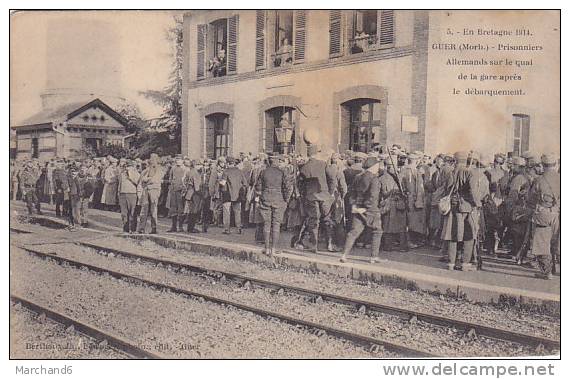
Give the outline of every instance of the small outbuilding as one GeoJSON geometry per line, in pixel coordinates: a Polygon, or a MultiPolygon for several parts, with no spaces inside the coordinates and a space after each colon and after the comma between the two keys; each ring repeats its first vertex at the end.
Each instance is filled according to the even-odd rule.
{"type": "Polygon", "coordinates": [[[15,159],[22,159],[36,158],[44,160],[59,157],[71,158],[84,156],[90,150],[96,153],[101,147],[107,144],[117,144],[126,147],[128,121],[120,114],[99,99],[95,99],[87,103],[77,103],[67,104],[55,109],[46,109],[10,128],[16,135],[16,148],[15,159]]]}

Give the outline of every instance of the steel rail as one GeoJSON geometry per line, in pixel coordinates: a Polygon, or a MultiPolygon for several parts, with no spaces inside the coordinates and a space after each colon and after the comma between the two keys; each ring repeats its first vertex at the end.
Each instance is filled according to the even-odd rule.
{"type": "Polygon", "coordinates": [[[84,267],[95,272],[107,274],[115,278],[130,282],[141,283],[146,285],[151,288],[183,295],[193,298],[205,300],[220,305],[233,307],[259,315],[263,317],[276,319],[294,326],[300,325],[312,329],[325,331],[329,335],[350,341],[359,346],[370,349],[376,346],[382,346],[388,350],[402,355],[406,357],[439,357],[436,355],[427,351],[412,348],[390,341],[367,336],[326,325],[321,324],[301,319],[264,309],[194,291],[183,289],[165,284],[152,281],[143,278],[97,266],[91,264],[60,256],[42,252],[26,246],[21,246],[20,248],[39,257],[47,259],[52,259],[60,263],[65,263],[73,267],[79,268],[84,267]]]}
{"type": "Polygon", "coordinates": [[[154,359],[160,359],[164,357],[140,348],[136,344],[121,337],[111,334],[91,325],[66,315],[44,305],[41,305],[20,295],[10,294],[11,301],[19,304],[37,314],[44,314],[49,318],[56,322],[65,326],[73,325],[74,329],[87,336],[100,341],[106,340],[109,345],[115,349],[128,355],[135,358],[154,359]]]}
{"type": "Polygon", "coordinates": [[[248,281],[259,286],[278,290],[280,289],[301,295],[315,297],[321,297],[323,300],[353,306],[357,308],[364,306],[367,312],[373,311],[385,314],[389,314],[409,319],[415,318],[420,321],[439,326],[450,327],[467,332],[473,329],[479,335],[498,340],[512,342],[528,346],[537,347],[542,344],[547,349],[560,349],[560,341],[485,325],[427,313],[370,301],[338,295],[327,292],[261,279],[231,272],[163,259],[121,250],[90,242],[80,242],[75,243],[81,246],[112,253],[126,257],[144,260],[157,264],[168,265],[184,269],[189,271],[217,277],[225,276],[226,278],[244,283],[248,281]]]}

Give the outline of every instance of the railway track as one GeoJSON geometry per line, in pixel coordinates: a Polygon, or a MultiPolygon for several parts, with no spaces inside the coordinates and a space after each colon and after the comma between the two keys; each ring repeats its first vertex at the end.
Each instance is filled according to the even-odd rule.
{"type": "Polygon", "coordinates": [[[123,338],[117,336],[69,316],[16,294],[10,294],[10,298],[14,303],[18,304],[34,313],[39,315],[43,314],[54,321],[67,327],[72,326],[77,331],[97,341],[107,341],[110,347],[120,352],[124,353],[133,358],[144,359],[162,359],[164,357],[140,348],[134,343],[123,338]]]}
{"type": "Polygon", "coordinates": [[[376,338],[356,333],[330,326],[294,317],[234,301],[221,298],[192,290],[188,290],[165,284],[149,280],[136,276],[94,265],[74,259],[67,258],[52,254],[43,252],[29,246],[20,246],[20,248],[38,257],[45,259],[51,259],[61,264],[65,264],[78,269],[84,268],[102,274],[107,274],[112,277],[129,282],[143,284],[153,289],[161,291],[169,291],[173,293],[207,301],[220,305],[233,307],[271,319],[276,319],[294,326],[300,326],[305,327],[318,333],[325,333],[329,335],[349,341],[356,345],[373,351],[381,347],[406,357],[437,357],[431,352],[412,348],[392,341],[376,338]]]}
{"type": "Polygon", "coordinates": [[[130,258],[143,260],[155,264],[159,264],[185,270],[191,272],[203,274],[216,278],[224,277],[229,280],[244,283],[248,282],[252,285],[275,290],[283,290],[294,294],[316,298],[320,298],[325,301],[352,306],[356,309],[363,307],[367,313],[374,312],[398,316],[409,320],[413,319],[435,325],[444,327],[453,328],[466,332],[474,331],[478,335],[498,340],[516,343],[535,348],[541,345],[548,349],[560,349],[560,341],[498,328],[490,326],[436,315],[369,301],[342,296],[331,293],[285,284],[221,270],[164,259],[114,248],[92,242],[83,242],[79,241],[75,244],[89,248],[130,258]]]}

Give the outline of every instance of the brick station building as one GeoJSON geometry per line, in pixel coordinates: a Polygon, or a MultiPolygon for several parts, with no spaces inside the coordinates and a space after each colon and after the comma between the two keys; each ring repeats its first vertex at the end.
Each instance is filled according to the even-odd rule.
{"type": "MultiPolygon", "coordinates": [[[[536,40],[558,38],[560,34],[537,20],[548,18],[557,23],[557,14],[510,13],[494,14],[483,11],[363,10],[213,10],[188,12],[184,16],[184,32],[182,153],[194,158],[236,154],[240,152],[261,152],[306,151],[301,137],[304,130],[313,129],[319,132],[322,148],[341,152],[349,149],[366,152],[378,145],[399,144],[409,150],[421,150],[429,152],[450,152],[460,146],[485,152],[510,151],[517,153],[530,149],[559,152],[560,111],[559,106],[559,58],[558,44],[554,43],[544,50],[541,62],[535,61],[544,69],[532,71],[533,79],[524,83],[507,83],[506,88],[521,86],[528,95],[516,97],[471,97],[454,95],[450,90],[457,84],[453,81],[465,68],[446,64],[449,58],[468,59],[470,52],[437,52],[431,46],[450,40],[445,31],[473,21],[474,16],[481,27],[496,27],[500,24],[509,29],[523,18],[533,25],[536,40]],[[540,85],[535,83],[550,83],[555,87],[540,85]]],[[[494,83],[476,84],[482,88],[493,88],[494,83]]],[[[528,53],[511,53],[514,60],[521,54],[528,58],[528,53]]]]}
{"type": "Polygon", "coordinates": [[[184,18],[185,48],[183,105],[183,153],[193,157],[213,157],[241,152],[282,152],[286,149],[304,152],[303,130],[318,129],[323,146],[340,151],[348,149],[367,151],[388,141],[419,149],[424,147],[425,119],[427,34],[428,12],[418,11],[367,10],[363,11],[292,10],[284,11],[216,11],[189,12],[184,18]],[[279,134],[283,119],[293,130],[283,139],[279,134]],[[401,131],[402,120],[411,127],[410,131],[401,131]]]}

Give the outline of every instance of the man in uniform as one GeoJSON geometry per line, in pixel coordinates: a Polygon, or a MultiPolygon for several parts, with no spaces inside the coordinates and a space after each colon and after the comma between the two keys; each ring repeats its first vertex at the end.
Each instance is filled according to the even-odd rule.
{"type": "Polygon", "coordinates": [[[485,165],[479,152],[473,151],[470,158],[469,166],[472,172],[473,184],[472,193],[476,204],[473,208],[472,214],[473,222],[475,228],[474,233],[474,240],[472,256],[475,261],[478,259],[480,250],[480,243],[482,239],[479,234],[485,234],[484,217],[483,218],[482,207],[483,201],[488,199],[490,195],[489,186],[489,181],[485,173],[485,165]]]}
{"type": "Polygon", "coordinates": [[[505,217],[504,221],[505,225],[508,229],[508,234],[507,234],[512,242],[512,248],[511,255],[516,255],[521,247],[521,243],[523,238],[526,224],[520,221],[513,212],[516,204],[522,196],[526,196],[531,184],[526,172],[526,160],[521,157],[514,157],[512,161],[513,165],[511,172],[511,179],[506,189],[506,198],[504,203],[505,217]]]}
{"type": "Polygon", "coordinates": [[[169,215],[172,219],[172,225],[168,232],[177,232],[178,228],[183,229],[185,199],[184,198],[187,169],[184,165],[183,157],[180,155],[175,156],[175,165],[171,168],[169,178],[169,190],[170,200],[169,215]]]}
{"type": "Polygon", "coordinates": [[[203,200],[201,191],[201,176],[193,163],[189,163],[185,186],[186,190],[185,198],[186,204],[185,209],[187,213],[187,232],[192,233],[199,233],[195,226],[201,212],[203,204],[203,200]]]}
{"type": "Polygon", "coordinates": [[[292,191],[291,183],[286,177],[285,173],[279,167],[280,157],[273,156],[269,158],[269,167],[265,168],[260,174],[257,180],[256,187],[256,191],[261,193],[259,203],[259,210],[263,223],[264,249],[264,253],[270,256],[274,254],[278,254],[277,246],[279,241],[280,229],[287,203],[292,191]]]}
{"type": "Polygon", "coordinates": [[[407,251],[406,239],[405,236],[407,224],[406,201],[398,183],[398,178],[396,165],[398,164],[393,154],[386,161],[386,170],[380,175],[381,201],[388,201],[388,212],[382,216],[382,222],[385,239],[385,250],[392,250],[394,246],[395,241],[399,236],[400,250],[407,251]]]}
{"type": "MultiPolygon", "coordinates": [[[[489,174],[489,178],[490,184],[494,184],[498,186],[500,181],[508,172],[504,170],[503,166],[505,159],[502,154],[495,154],[493,163],[491,167],[487,171],[489,174]]],[[[498,197],[502,194],[498,193],[498,197]]],[[[496,188],[499,189],[499,187],[496,188]]]]}
{"type": "MultiPolygon", "coordinates": [[[[425,200],[425,194],[424,179],[417,166],[419,161],[423,156],[415,152],[408,155],[408,165],[403,168],[401,173],[402,187],[407,196],[408,212],[408,233],[412,242],[409,247],[414,248],[421,246],[425,243],[426,225],[425,200]]],[[[404,234],[405,239],[408,240],[408,235],[404,234]]],[[[407,242],[404,246],[408,245],[407,242]]]]}
{"type": "Polygon", "coordinates": [[[473,177],[472,172],[467,166],[467,162],[468,156],[467,152],[457,152],[455,155],[456,166],[453,173],[449,178],[446,184],[446,194],[451,194],[451,209],[448,214],[443,217],[442,239],[447,242],[447,248],[449,259],[448,266],[449,270],[454,270],[457,256],[458,246],[460,243],[463,248],[463,260],[462,269],[465,271],[472,271],[476,269],[470,262],[472,254],[475,235],[476,230],[472,213],[474,208],[480,207],[481,205],[473,194],[475,186],[475,181],[473,177]]]}
{"type": "Polygon", "coordinates": [[[299,185],[304,207],[306,214],[306,222],[307,228],[314,242],[314,246],[308,249],[316,254],[318,252],[319,232],[321,221],[323,222],[328,236],[332,237],[334,226],[331,213],[332,206],[334,199],[329,191],[326,173],[326,162],[315,158],[319,148],[314,144],[308,144],[307,149],[308,161],[299,168],[299,185]]]}
{"type": "Polygon", "coordinates": [[[238,229],[238,234],[242,234],[241,209],[242,201],[245,197],[245,193],[248,183],[242,171],[238,168],[236,159],[232,157],[227,157],[227,166],[223,173],[220,182],[223,218],[224,230],[224,234],[230,234],[231,232],[230,226],[231,218],[231,213],[233,210],[234,216],[235,224],[238,229]]]}
{"type": "Polygon", "coordinates": [[[334,153],[331,157],[331,161],[326,168],[326,175],[328,182],[329,191],[333,198],[333,206],[331,211],[335,226],[334,234],[333,236],[329,235],[327,244],[329,251],[338,251],[337,245],[344,242],[344,235],[345,231],[344,226],[344,199],[347,193],[347,186],[343,170],[340,160],[340,154],[334,153]]]}
{"type": "Polygon", "coordinates": [[[140,179],[140,183],[142,187],[142,191],[140,199],[141,211],[140,221],[138,225],[138,233],[145,233],[147,217],[150,213],[151,223],[151,234],[157,234],[158,203],[164,174],[160,165],[158,154],[152,153],[150,157],[148,166],[142,173],[140,179]]]}
{"type": "Polygon", "coordinates": [[[355,191],[351,193],[350,203],[351,207],[351,212],[354,214],[351,229],[347,235],[343,253],[339,261],[344,263],[351,251],[354,244],[358,238],[366,228],[371,229],[372,237],[370,263],[376,263],[379,252],[382,239],[382,225],[380,205],[380,194],[381,190],[380,181],[378,175],[380,164],[375,157],[369,157],[364,161],[363,166],[364,171],[356,176],[354,184],[355,191]]]}
{"type": "Polygon", "coordinates": [[[546,154],[541,157],[544,172],[541,176],[537,178],[530,190],[529,197],[529,205],[534,211],[532,215],[532,252],[537,258],[539,269],[541,271],[534,276],[544,279],[551,279],[554,266],[552,256],[558,254],[558,246],[560,235],[560,199],[561,179],[560,175],[556,170],[556,157],[551,154],[546,154]]]}
{"type": "Polygon", "coordinates": [[[137,188],[140,176],[137,170],[136,170],[134,161],[130,160],[125,162],[124,166],[120,168],[118,193],[119,191],[119,203],[121,211],[121,215],[123,226],[123,231],[127,233],[131,233],[135,231],[136,226],[135,217],[135,209],[137,201],[137,188]]]}
{"type": "Polygon", "coordinates": [[[347,186],[347,194],[344,199],[345,199],[345,221],[347,229],[350,230],[351,226],[352,215],[351,208],[349,201],[351,194],[355,192],[353,186],[355,177],[363,171],[362,167],[362,163],[367,157],[365,153],[357,152],[352,155],[354,156],[348,158],[346,162],[347,168],[343,172],[345,177],[345,181],[347,186]]]}
{"type": "Polygon", "coordinates": [[[36,169],[31,161],[25,162],[23,170],[19,174],[19,179],[20,185],[22,189],[22,197],[26,204],[28,210],[28,214],[32,215],[33,211],[32,210],[34,206],[38,214],[41,214],[40,203],[36,191],[36,184],[38,180],[39,176],[39,171],[36,169]]]}

